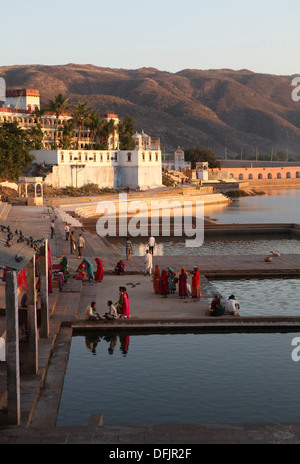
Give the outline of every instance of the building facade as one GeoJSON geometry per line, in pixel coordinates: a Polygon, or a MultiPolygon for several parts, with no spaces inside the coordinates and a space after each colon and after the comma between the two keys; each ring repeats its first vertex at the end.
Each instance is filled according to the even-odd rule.
{"type": "MultiPolygon", "coordinates": [[[[27,131],[39,125],[44,135],[42,142],[42,149],[51,150],[54,148],[54,137],[56,129],[56,116],[49,112],[39,115],[37,110],[40,110],[40,95],[38,90],[34,89],[6,89],[6,100],[0,108],[0,124],[7,122],[17,122],[20,127],[27,131]]],[[[76,127],[73,134],[73,144],[77,143],[78,135],[79,137],[78,144],[78,148],[82,149],[86,149],[95,145],[98,141],[94,139],[92,132],[88,128],[84,127],[80,131],[76,127]]],[[[100,114],[99,117],[107,121],[113,120],[115,128],[114,133],[110,134],[107,141],[109,150],[119,149],[119,137],[117,127],[119,123],[119,115],[108,113],[106,114],[100,114]]],[[[58,133],[62,131],[65,124],[73,118],[72,114],[67,112],[60,115],[58,121],[58,133]]]]}
{"type": "Polygon", "coordinates": [[[31,153],[35,158],[35,163],[51,167],[51,171],[46,177],[44,181],[47,185],[52,185],[53,187],[60,188],[71,186],[78,188],[91,183],[96,184],[101,188],[128,188],[141,190],[145,190],[162,186],[162,178],[161,155],[160,150],[149,150],[137,149],[132,151],[98,150],[42,150],[32,151],[31,153]]]}

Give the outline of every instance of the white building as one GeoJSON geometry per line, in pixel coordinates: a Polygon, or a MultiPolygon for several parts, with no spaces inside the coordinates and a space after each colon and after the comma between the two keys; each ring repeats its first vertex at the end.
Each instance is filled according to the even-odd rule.
{"type": "Polygon", "coordinates": [[[63,188],[68,186],[79,187],[92,183],[96,184],[101,188],[127,188],[145,190],[162,186],[162,173],[161,154],[160,150],[149,150],[137,149],[132,151],[70,150],[45,150],[31,151],[37,164],[44,164],[52,167],[52,172],[46,176],[44,183],[57,188],[63,188]]]}
{"type": "Polygon", "coordinates": [[[179,146],[178,149],[173,153],[175,154],[163,154],[162,157],[162,164],[163,168],[167,170],[184,171],[189,170],[191,167],[191,162],[186,162],[185,159],[184,152],[179,146]]]}

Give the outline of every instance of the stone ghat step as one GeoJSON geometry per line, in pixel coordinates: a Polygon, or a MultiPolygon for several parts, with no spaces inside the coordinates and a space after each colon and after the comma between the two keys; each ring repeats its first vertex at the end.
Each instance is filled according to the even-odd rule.
{"type": "Polygon", "coordinates": [[[253,332],[300,332],[300,316],[272,316],[250,317],[223,316],[219,317],[200,316],[192,319],[188,318],[178,318],[144,319],[135,317],[130,319],[120,319],[112,321],[105,320],[97,321],[87,321],[83,320],[69,321],[63,321],[62,326],[73,328],[74,334],[92,330],[107,331],[119,331],[131,333],[134,332],[138,333],[161,332],[177,332],[181,331],[196,332],[200,331],[208,332],[212,331],[233,332],[233,331],[244,332],[248,331],[253,332]]]}

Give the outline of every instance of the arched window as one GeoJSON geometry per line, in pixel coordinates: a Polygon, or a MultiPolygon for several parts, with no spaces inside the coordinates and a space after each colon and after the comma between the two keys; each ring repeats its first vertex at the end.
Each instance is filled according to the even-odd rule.
{"type": "Polygon", "coordinates": [[[243,180],[244,178],[243,174],[239,174],[239,180],[243,180]]]}
{"type": "Polygon", "coordinates": [[[270,173],[268,173],[268,177],[267,175],[268,179],[272,179],[272,174],[270,173]]]}
{"type": "Polygon", "coordinates": [[[248,178],[249,180],[253,180],[253,174],[249,174],[248,178]]]}
{"type": "Polygon", "coordinates": [[[263,179],[263,176],[260,172],[258,175],[258,179],[263,179]]]}
{"type": "Polygon", "coordinates": [[[300,173],[298,170],[296,173],[296,178],[300,178],[300,173]]]}
{"type": "Polygon", "coordinates": [[[286,178],[291,178],[291,173],[289,172],[286,173],[286,178]]]}
{"type": "Polygon", "coordinates": [[[127,161],[130,162],[131,162],[131,153],[128,153],[127,156],[127,161]]]}
{"type": "Polygon", "coordinates": [[[281,179],[281,173],[277,173],[277,178],[280,179],[281,179]]]}

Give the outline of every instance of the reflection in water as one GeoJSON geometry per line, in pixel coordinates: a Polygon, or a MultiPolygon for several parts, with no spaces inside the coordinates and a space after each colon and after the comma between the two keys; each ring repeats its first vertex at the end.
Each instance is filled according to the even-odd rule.
{"type": "Polygon", "coordinates": [[[87,425],[92,414],[101,411],[105,425],[136,424],[165,424],[267,422],[299,422],[300,399],[299,394],[300,371],[299,363],[292,361],[292,339],[300,335],[296,333],[241,333],[231,334],[217,334],[139,335],[130,337],[134,349],[130,350],[130,356],[124,357],[121,350],[116,349],[113,356],[91,356],[84,346],[83,337],[73,337],[57,422],[56,426],[87,425]]]}
{"type": "Polygon", "coordinates": [[[102,337],[98,335],[97,335],[90,334],[85,337],[85,343],[87,348],[91,351],[93,355],[96,355],[96,350],[97,346],[100,341],[102,337]]]}
{"type": "Polygon", "coordinates": [[[97,346],[101,339],[109,344],[108,348],[108,354],[113,356],[113,354],[118,342],[118,336],[120,343],[120,350],[125,357],[127,354],[129,349],[130,337],[126,335],[106,334],[105,336],[93,335],[85,335],[85,344],[87,349],[91,351],[93,355],[97,355],[96,350],[97,346]]]}

